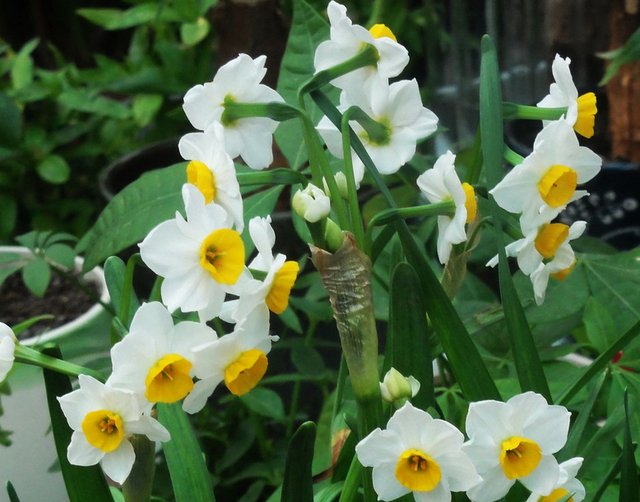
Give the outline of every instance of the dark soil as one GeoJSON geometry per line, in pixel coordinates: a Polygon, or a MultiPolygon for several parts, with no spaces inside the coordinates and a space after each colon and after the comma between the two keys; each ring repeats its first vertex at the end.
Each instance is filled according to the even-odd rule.
{"type": "MultiPolygon", "coordinates": [[[[38,335],[67,323],[73,320],[90,309],[96,303],[89,296],[77,287],[56,274],[52,274],[51,280],[44,297],[40,298],[36,296],[24,286],[20,272],[11,275],[0,288],[0,321],[5,323],[12,327],[33,317],[46,314],[53,315],[54,319],[46,319],[39,321],[20,334],[18,338],[23,339],[38,335]]],[[[93,284],[88,285],[98,294],[97,287],[93,284]]]]}

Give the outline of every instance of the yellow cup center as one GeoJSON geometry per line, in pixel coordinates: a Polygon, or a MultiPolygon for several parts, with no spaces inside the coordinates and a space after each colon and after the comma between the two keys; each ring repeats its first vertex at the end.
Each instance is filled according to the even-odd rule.
{"type": "Polygon", "coordinates": [[[587,138],[591,138],[594,134],[595,119],[595,115],[597,112],[595,93],[591,92],[578,97],[577,101],[578,109],[578,116],[573,129],[579,134],[587,138]]]}
{"type": "Polygon", "coordinates": [[[224,377],[225,383],[230,392],[236,395],[240,396],[245,394],[255,387],[264,375],[267,369],[268,361],[266,355],[263,351],[256,349],[251,349],[242,353],[239,358],[229,365],[225,370],[224,377]]]}
{"type": "MultiPolygon", "coordinates": [[[[557,488],[552,491],[549,495],[542,497],[537,502],[556,502],[562,498],[569,494],[569,492],[563,488],[557,488]]],[[[573,497],[570,497],[567,502],[573,502],[573,497]]]]}
{"type": "Polygon", "coordinates": [[[536,250],[546,259],[552,258],[555,254],[561,244],[567,239],[569,232],[569,226],[561,223],[552,223],[543,226],[539,231],[534,243],[536,250]]]}
{"type": "Polygon", "coordinates": [[[176,402],[185,397],[193,389],[194,385],[193,381],[189,374],[193,363],[178,354],[169,354],[160,359],[149,371],[145,380],[145,396],[149,401],[153,403],[157,402],[170,403],[176,402]]]}
{"type": "Polygon", "coordinates": [[[187,166],[186,172],[187,174],[187,182],[196,186],[203,195],[205,199],[205,203],[208,204],[214,200],[216,192],[215,178],[212,171],[207,166],[207,165],[199,161],[191,161],[187,166]]]}
{"type": "Polygon", "coordinates": [[[107,410],[98,410],[88,413],[85,417],[81,425],[82,429],[89,444],[97,448],[106,453],[115,450],[120,444],[124,437],[123,423],[119,415],[107,410]]]}
{"type": "Polygon", "coordinates": [[[477,212],[477,201],[473,187],[466,182],[462,184],[466,197],[465,205],[467,212],[466,224],[475,220],[477,212]]]}
{"type": "Polygon", "coordinates": [[[438,464],[430,457],[420,450],[414,449],[409,449],[402,453],[398,460],[395,473],[396,479],[405,487],[413,491],[429,491],[435,488],[438,484],[442,476],[441,470],[438,464]]]}
{"type": "Polygon", "coordinates": [[[370,32],[374,38],[379,39],[377,38],[387,37],[391,39],[397,43],[397,39],[391,30],[386,25],[382,24],[376,24],[370,28],[370,32]]]}
{"type": "Polygon", "coordinates": [[[535,442],[521,437],[515,436],[502,442],[502,449],[500,455],[500,462],[507,479],[518,479],[527,476],[533,472],[542,458],[541,448],[535,442]]]}
{"type": "Polygon", "coordinates": [[[287,308],[290,292],[296,279],[299,266],[297,262],[293,261],[286,261],[283,265],[275,274],[270,290],[265,299],[267,307],[273,312],[279,315],[287,308]]]}
{"type": "Polygon", "coordinates": [[[552,166],[545,174],[539,182],[538,187],[539,192],[545,203],[552,207],[560,207],[567,203],[574,193],[577,185],[577,172],[569,167],[557,164],[552,166]]]}
{"type": "Polygon", "coordinates": [[[243,241],[237,231],[229,229],[220,229],[211,233],[204,239],[199,252],[200,263],[203,268],[208,271],[213,279],[217,282],[223,284],[235,284],[243,270],[245,253],[243,241]]]}

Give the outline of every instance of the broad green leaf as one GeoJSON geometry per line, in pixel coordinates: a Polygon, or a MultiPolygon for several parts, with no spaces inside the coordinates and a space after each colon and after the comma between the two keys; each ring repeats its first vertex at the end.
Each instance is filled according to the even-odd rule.
{"type": "MultiPolygon", "coordinates": [[[[244,199],[243,203],[244,211],[244,221],[245,229],[248,229],[248,223],[254,217],[258,216],[265,217],[270,214],[272,214],[277,201],[283,188],[281,184],[256,193],[244,199]]],[[[245,246],[245,254],[248,259],[255,247],[253,241],[250,236],[248,231],[244,231],[241,236],[245,246]]]]}
{"type": "Polygon", "coordinates": [[[102,116],[111,117],[119,119],[125,119],[131,117],[131,112],[128,106],[118,101],[98,95],[95,91],[91,91],[86,89],[69,89],[62,92],[57,98],[57,102],[71,110],[95,114],[102,116]]]}
{"type": "Polygon", "coordinates": [[[206,18],[202,17],[192,23],[186,23],[181,26],[180,31],[181,39],[183,43],[189,46],[195,45],[205,38],[208,34],[210,30],[210,25],[206,18]]]}
{"type": "Polygon", "coordinates": [[[282,400],[278,394],[272,390],[262,387],[257,387],[240,397],[240,400],[252,411],[262,416],[281,421],[285,419],[284,407],[282,400]]]}
{"type": "MultiPolygon", "coordinates": [[[[44,368],[43,373],[51,422],[51,427],[60,466],[70,502],[113,502],[105,477],[100,467],[96,465],[85,467],[71,465],[67,458],[67,448],[71,440],[72,432],[63,413],[57,398],[69,393],[73,390],[69,376],[44,368]]],[[[55,347],[43,350],[44,354],[57,358],[61,358],[60,350],[55,347]]]]}
{"type": "MultiPolygon", "coordinates": [[[[304,0],[294,2],[294,13],[286,49],[281,64],[277,90],[286,102],[297,104],[297,92],[299,87],[315,73],[314,62],[314,56],[316,48],[322,41],[329,39],[329,24],[304,0]]],[[[278,145],[287,159],[291,168],[296,169],[307,161],[307,154],[303,139],[302,129],[298,120],[290,120],[279,125],[275,132],[275,138],[278,145]]],[[[312,104],[308,97],[305,102],[312,122],[316,125],[321,118],[321,114],[312,104]]]]}
{"type": "Polygon", "coordinates": [[[43,297],[49,284],[51,273],[51,269],[48,263],[42,258],[37,257],[30,261],[23,267],[22,272],[23,281],[29,290],[39,297],[43,297]]]}
{"type": "Polygon", "coordinates": [[[148,125],[155,117],[162,105],[163,101],[162,95],[158,94],[139,94],[134,97],[132,107],[133,116],[137,124],[141,127],[148,125]]]}
{"type": "Polygon", "coordinates": [[[624,399],[624,408],[625,420],[623,446],[622,452],[621,475],[620,483],[619,502],[623,502],[640,500],[640,487],[638,477],[638,471],[634,454],[634,446],[633,448],[629,419],[628,394],[625,390],[624,399]]]}
{"type": "MultiPolygon", "coordinates": [[[[535,391],[551,402],[551,395],[529,325],[513,282],[504,247],[501,210],[494,199],[490,196],[491,210],[496,231],[499,259],[499,280],[506,324],[521,391],[535,391]]],[[[502,110],[502,99],[497,54],[489,36],[484,36],[481,43],[482,52],[480,82],[480,126],[485,174],[490,188],[498,184],[504,173],[502,162],[504,148],[502,110]]]]}
{"type": "Polygon", "coordinates": [[[158,419],[167,429],[171,435],[171,440],[162,444],[170,474],[176,502],[215,502],[210,476],[193,428],[187,415],[181,408],[180,403],[167,404],[158,403],[159,415],[158,419]]]}
{"type": "Polygon", "coordinates": [[[25,44],[16,55],[13,61],[13,65],[11,69],[11,80],[13,88],[18,90],[26,87],[32,83],[33,79],[33,62],[31,55],[39,43],[39,39],[34,39],[25,44]]]}
{"type": "Polygon", "coordinates": [[[0,116],[2,119],[0,122],[0,145],[8,148],[16,146],[22,135],[22,114],[16,103],[3,92],[0,92],[0,116]]]}
{"type": "Polygon", "coordinates": [[[124,11],[117,9],[100,8],[90,9],[78,9],[77,14],[102,27],[108,30],[117,30],[129,28],[144,24],[153,23],[159,16],[159,20],[166,21],[179,21],[180,17],[173,9],[163,4],[155,2],[136,5],[124,11]]]}
{"type": "Polygon", "coordinates": [[[108,257],[142,240],[157,224],[175,217],[175,212],[183,207],[181,188],[185,180],[185,164],[181,163],[164,169],[154,170],[145,174],[118,193],[99,216],[97,221],[76,247],[77,252],[85,252],[84,271],[88,271],[108,257]]]}
{"type": "Polygon", "coordinates": [[[45,181],[52,184],[57,184],[57,185],[66,183],[69,179],[71,171],[69,165],[63,157],[55,154],[51,154],[46,157],[36,165],[36,170],[39,176],[45,181]]]}
{"type": "Polygon", "coordinates": [[[290,443],[285,466],[285,470],[282,488],[281,502],[314,502],[312,467],[314,446],[316,431],[316,425],[312,422],[306,422],[300,426],[292,438],[290,443]]]}
{"type": "Polygon", "coordinates": [[[587,336],[593,345],[599,352],[603,352],[614,342],[617,337],[617,331],[613,317],[611,312],[606,309],[599,303],[595,297],[589,297],[584,312],[584,323],[587,336]]]}
{"type": "Polygon", "coordinates": [[[44,252],[46,257],[56,263],[61,265],[70,270],[75,269],[75,262],[76,254],[73,248],[63,243],[55,243],[50,246],[47,246],[44,252]]]}

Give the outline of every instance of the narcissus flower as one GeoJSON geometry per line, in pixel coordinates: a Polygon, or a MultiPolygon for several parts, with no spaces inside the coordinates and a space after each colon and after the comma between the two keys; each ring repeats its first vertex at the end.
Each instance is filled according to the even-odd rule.
{"type": "Polygon", "coordinates": [[[204,195],[192,184],[184,184],[182,191],[187,217],[186,221],[178,212],[175,219],[163,222],[150,232],[140,245],[142,260],[158,275],[164,278],[161,289],[162,300],[171,312],[179,308],[184,312],[198,311],[201,320],[205,321],[217,317],[227,292],[230,292],[244,270],[244,262],[245,254],[244,245],[239,233],[231,228],[232,223],[228,214],[223,208],[214,203],[205,205],[204,195]]]}
{"type": "Polygon", "coordinates": [[[603,160],[590,149],[580,146],[572,128],[566,120],[557,120],[545,127],[538,135],[534,144],[534,150],[521,164],[514,167],[490,192],[501,207],[512,213],[522,212],[536,216],[541,215],[551,221],[567,204],[587,194],[585,191],[576,190],[576,186],[591,180],[600,170],[603,160]]]}
{"type": "MultiPolygon", "coordinates": [[[[370,136],[361,125],[354,121],[349,123],[361,140],[364,146],[380,173],[385,174],[394,174],[415,155],[417,141],[434,133],[437,128],[438,118],[432,111],[423,106],[417,82],[413,80],[405,80],[382,86],[380,92],[374,93],[366,90],[356,94],[341,93],[340,111],[344,111],[353,106],[358,106],[370,117],[380,125],[384,133],[379,137],[370,136]]],[[[336,157],[343,158],[342,134],[327,117],[323,117],[317,127],[329,150],[336,157]]],[[[364,174],[364,163],[352,152],[355,182],[359,184],[364,174]]]]}
{"type": "Polygon", "coordinates": [[[573,495],[568,502],[580,502],[585,499],[586,492],[584,487],[580,481],[576,479],[577,473],[583,462],[583,458],[576,457],[559,464],[559,477],[556,486],[550,494],[546,496],[533,492],[526,502],[555,502],[572,493],[573,495]]]}
{"type": "Polygon", "coordinates": [[[451,491],[466,491],[481,480],[467,455],[461,450],[464,440],[462,433],[452,425],[445,421],[432,418],[429,414],[406,403],[403,407],[396,411],[388,423],[386,430],[376,429],[356,445],[356,453],[363,466],[373,467],[373,484],[379,500],[390,501],[412,492],[416,502],[449,502],[451,498],[451,491]]]}
{"type": "MultiPolygon", "coordinates": [[[[552,64],[552,71],[555,81],[550,87],[550,92],[536,106],[544,108],[552,108],[567,107],[566,119],[576,132],[585,137],[590,138],[594,135],[595,115],[597,113],[595,93],[591,92],[579,96],[569,68],[570,62],[569,58],[564,59],[557,54],[552,64]]],[[[544,126],[551,121],[543,121],[544,126]]]]}
{"type": "Polygon", "coordinates": [[[73,432],[67,452],[69,462],[74,465],[89,466],[99,463],[106,474],[117,483],[123,483],[129,475],[135,459],[134,449],[129,440],[131,434],[143,434],[153,441],[168,441],[170,437],[168,432],[158,421],[143,413],[147,407],[144,399],[127,391],[112,388],[99,382],[92,377],[80,374],[79,379],[79,389],[58,398],[63,412],[73,432]]]}
{"type": "Polygon", "coordinates": [[[330,82],[338,88],[355,90],[365,88],[375,93],[377,88],[387,83],[389,78],[399,75],[409,61],[408,51],[401,45],[397,41],[390,29],[383,25],[376,25],[369,30],[361,26],[353,24],[346,14],[346,7],[332,0],[327,7],[327,13],[330,23],[330,39],[321,43],[316,50],[314,58],[314,64],[316,72],[335,66],[351,58],[361,51],[366,44],[375,47],[379,57],[377,64],[362,68],[335,79],[330,82]]]}
{"type": "Polygon", "coordinates": [[[222,125],[213,122],[203,133],[189,133],[182,137],[179,143],[179,151],[183,158],[190,161],[187,167],[187,175],[188,183],[195,185],[204,195],[206,204],[214,202],[224,208],[232,218],[238,232],[242,232],[244,224],[243,219],[243,204],[234,164],[230,156],[225,152],[222,141],[222,125]]]}
{"type": "Polygon", "coordinates": [[[234,331],[212,342],[199,346],[194,349],[198,380],[193,390],[185,400],[182,408],[189,413],[195,413],[204,407],[207,399],[222,380],[232,394],[240,396],[248,392],[257,385],[264,375],[267,369],[268,363],[267,355],[270,351],[272,342],[279,338],[269,335],[269,311],[264,304],[259,304],[241,320],[237,323],[234,331]]]}
{"type": "Polygon", "coordinates": [[[517,479],[528,489],[544,496],[549,495],[556,486],[560,476],[558,464],[553,454],[560,450],[566,442],[570,418],[570,414],[565,407],[554,405],[549,405],[542,395],[527,391],[510,399],[505,403],[489,400],[470,404],[466,424],[466,431],[471,439],[463,447],[482,478],[482,482],[469,490],[466,495],[474,502],[492,502],[505,496],[517,479]]]}
{"type": "Polygon", "coordinates": [[[220,67],[213,80],[203,85],[197,85],[189,90],[184,97],[183,108],[188,119],[196,129],[204,131],[213,122],[221,123],[224,128],[224,141],[225,149],[232,159],[240,155],[250,168],[260,170],[269,166],[273,160],[272,147],[272,137],[278,123],[266,117],[254,117],[242,118],[230,121],[224,118],[225,105],[231,102],[242,103],[256,103],[283,102],[282,97],[274,90],[260,83],[266,74],[266,55],[253,59],[245,54],[240,54],[237,58],[220,67]]]}
{"type": "Polygon", "coordinates": [[[11,369],[13,365],[16,339],[15,335],[10,327],[4,323],[0,323],[0,383],[4,380],[11,369]]]}
{"type": "Polygon", "coordinates": [[[293,197],[292,202],[292,207],[298,216],[311,223],[314,223],[328,217],[331,209],[329,198],[321,189],[310,183],[305,188],[296,192],[293,197]]]}
{"type": "Polygon", "coordinates": [[[455,213],[453,217],[444,215],[438,216],[438,236],[437,251],[440,262],[444,264],[448,261],[453,244],[459,244],[466,240],[465,224],[476,219],[477,203],[474,190],[468,183],[461,183],[454,167],[455,155],[449,151],[439,157],[432,169],[428,170],[417,178],[417,183],[419,188],[431,203],[436,203],[453,200],[455,207],[455,213]]]}
{"type": "Polygon", "coordinates": [[[159,301],[141,305],[132,321],[129,333],[111,348],[113,372],[108,381],[108,385],[141,394],[151,403],[171,403],[179,401],[189,394],[194,388],[193,377],[198,374],[192,349],[217,339],[217,334],[205,324],[187,321],[181,322],[174,326],[172,316],[159,301]]]}

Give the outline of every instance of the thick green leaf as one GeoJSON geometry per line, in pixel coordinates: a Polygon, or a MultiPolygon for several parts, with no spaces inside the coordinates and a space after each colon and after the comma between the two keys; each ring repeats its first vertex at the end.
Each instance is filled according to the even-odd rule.
{"type": "Polygon", "coordinates": [[[15,102],[4,93],[0,91],[0,117],[3,117],[0,121],[0,145],[8,148],[16,146],[22,135],[22,114],[15,102]]]}
{"type": "Polygon", "coordinates": [[[43,297],[45,293],[49,283],[51,275],[51,269],[49,264],[42,258],[37,257],[29,262],[22,268],[22,276],[25,284],[36,296],[43,297]]]}
{"type": "Polygon", "coordinates": [[[203,456],[192,426],[187,415],[181,408],[180,403],[167,404],[158,403],[159,416],[158,418],[171,434],[171,441],[162,444],[170,474],[176,502],[215,502],[210,476],[203,456]]]}
{"type": "Polygon", "coordinates": [[[632,441],[629,419],[628,394],[625,390],[624,399],[624,407],[625,419],[624,434],[622,456],[619,502],[636,501],[640,500],[640,487],[638,477],[638,471],[636,463],[632,441]]]}
{"type": "Polygon", "coordinates": [[[280,397],[277,393],[270,389],[262,387],[257,387],[240,397],[241,401],[252,411],[260,415],[280,421],[285,420],[284,406],[280,397]]]}
{"type": "Polygon", "coordinates": [[[79,243],[76,250],[85,252],[84,270],[88,271],[108,257],[142,240],[155,226],[164,221],[175,217],[175,212],[183,207],[181,188],[185,180],[185,164],[181,163],[164,169],[154,170],[145,174],[118,193],[102,212],[94,225],[79,243]]]}
{"type": "MultiPolygon", "coordinates": [[[[71,439],[72,431],[69,427],[66,419],[56,398],[64,395],[72,391],[71,381],[68,376],[44,368],[43,372],[51,421],[51,425],[61,470],[70,502],[113,502],[104,474],[98,465],[86,467],[71,465],[67,458],[67,448],[71,439]]],[[[60,350],[55,347],[43,350],[44,354],[57,358],[61,357],[60,350]]]]}
{"type": "Polygon", "coordinates": [[[51,154],[46,157],[36,165],[36,170],[39,176],[45,181],[52,184],[65,184],[69,179],[71,170],[68,164],[64,158],[55,154],[51,154]]]}
{"type": "Polygon", "coordinates": [[[313,478],[312,473],[313,451],[316,432],[316,425],[312,422],[306,422],[300,426],[292,438],[290,443],[285,466],[285,470],[282,488],[281,502],[313,502],[314,498],[313,489],[313,478]]]}
{"type": "MultiPolygon", "coordinates": [[[[508,264],[504,246],[501,211],[494,199],[490,196],[491,210],[496,231],[499,259],[499,280],[506,324],[521,391],[535,391],[551,402],[551,393],[548,386],[530,328],[515,287],[508,264]]],[[[480,125],[485,174],[490,188],[499,183],[504,173],[502,162],[504,148],[503,135],[502,102],[497,54],[490,37],[484,36],[481,43],[482,55],[480,81],[480,125]]]]}
{"type": "MultiPolygon", "coordinates": [[[[248,197],[243,201],[244,213],[244,220],[245,228],[248,228],[248,222],[254,217],[258,216],[265,217],[273,212],[274,208],[283,188],[282,184],[259,192],[248,197]]],[[[241,236],[245,246],[245,255],[248,258],[254,249],[254,244],[250,236],[248,231],[244,231],[241,236]]]]}
{"type": "Polygon", "coordinates": [[[121,119],[125,119],[131,117],[131,111],[128,106],[118,101],[98,95],[93,91],[82,89],[67,89],[58,96],[57,101],[62,105],[72,110],[121,119]]]}

